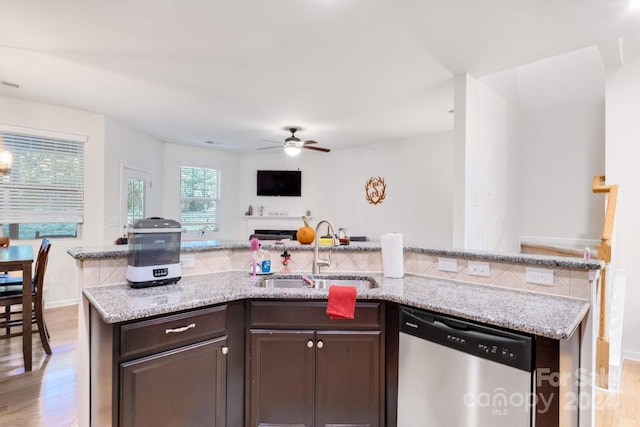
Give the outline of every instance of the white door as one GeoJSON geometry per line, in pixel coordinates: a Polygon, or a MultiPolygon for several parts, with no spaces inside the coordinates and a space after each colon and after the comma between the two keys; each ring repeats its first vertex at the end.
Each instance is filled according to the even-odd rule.
{"type": "Polygon", "coordinates": [[[152,204],[151,193],[151,173],[147,171],[142,170],[123,165],[121,169],[120,215],[120,228],[124,233],[129,224],[138,219],[148,218],[152,204]]]}

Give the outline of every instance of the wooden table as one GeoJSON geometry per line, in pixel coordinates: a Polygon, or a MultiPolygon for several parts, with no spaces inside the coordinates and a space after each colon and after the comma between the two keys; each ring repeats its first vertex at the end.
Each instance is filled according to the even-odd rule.
{"type": "Polygon", "coordinates": [[[27,284],[27,286],[23,286],[23,310],[23,355],[25,372],[32,370],[32,312],[31,308],[32,304],[32,287],[28,285],[32,282],[32,266],[34,259],[34,253],[31,245],[14,245],[4,248],[0,248],[0,271],[22,271],[23,275],[23,284],[27,284]]]}

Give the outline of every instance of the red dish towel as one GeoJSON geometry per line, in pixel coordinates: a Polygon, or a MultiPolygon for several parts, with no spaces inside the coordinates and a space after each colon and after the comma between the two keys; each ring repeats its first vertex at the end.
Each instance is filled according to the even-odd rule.
{"type": "Polygon", "coordinates": [[[354,317],[356,299],[357,289],[353,286],[339,286],[331,285],[329,288],[328,302],[326,312],[331,319],[353,319],[354,317]]]}

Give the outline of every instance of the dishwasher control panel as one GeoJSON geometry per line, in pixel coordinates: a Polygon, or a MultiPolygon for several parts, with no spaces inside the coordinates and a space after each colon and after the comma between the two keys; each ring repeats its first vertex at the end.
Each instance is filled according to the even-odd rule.
{"type": "Polygon", "coordinates": [[[427,311],[406,307],[402,307],[400,311],[400,332],[405,333],[486,359],[531,372],[533,371],[533,352],[534,338],[529,335],[499,329],[485,325],[427,311]]]}

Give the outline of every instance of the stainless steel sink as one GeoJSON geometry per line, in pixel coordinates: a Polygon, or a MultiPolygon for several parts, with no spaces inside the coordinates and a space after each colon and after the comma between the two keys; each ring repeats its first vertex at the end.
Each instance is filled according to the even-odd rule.
{"type": "Polygon", "coordinates": [[[353,286],[360,290],[370,289],[378,287],[377,283],[372,279],[366,277],[354,278],[341,278],[321,277],[312,279],[313,287],[306,281],[299,277],[296,278],[288,277],[283,278],[266,278],[261,280],[256,283],[256,286],[267,288],[303,288],[326,289],[333,285],[338,286],[353,286]]]}
{"type": "Polygon", "coordinates": [[[319,278],[314,280],[314,287],[317,289],[327,289],[331,286],[355,286],[358,290],[371,289],[377,287],[376,282],[372,280],[367,278],[353,279],[333,279],[319,278]]]}

